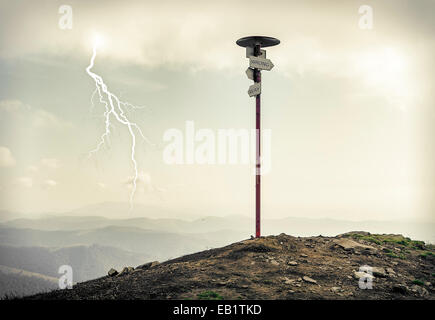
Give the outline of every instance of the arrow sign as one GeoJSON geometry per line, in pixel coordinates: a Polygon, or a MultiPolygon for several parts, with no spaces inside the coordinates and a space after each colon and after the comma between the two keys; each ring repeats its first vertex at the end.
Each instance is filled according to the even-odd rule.
{"type": "Polygon", "coordinates": [[[248,79],[253,80],[254,80],[254,69],[250,68],[248,68],[247,67],[246,74],[248,78],[248,79]]]}
{"type": "Polygon", "coordinates": [[[261,84],[259,83],[255,83],[249,87],[248,94],[250,97],[259,95],[260,93],[261,95],[261,84]]]}
{"type": "Polygon", "coordinates": [[[250,67],[253,68],[270,71],[273,67],[274,66],[270,59],[265,59],[253,56],[251,56],[249,57],[250,61],[250,67]]]}

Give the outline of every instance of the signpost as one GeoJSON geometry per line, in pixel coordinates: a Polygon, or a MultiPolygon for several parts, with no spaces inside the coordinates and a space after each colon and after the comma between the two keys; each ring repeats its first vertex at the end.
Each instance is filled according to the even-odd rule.
{"type": "Polygon", "coordinates": [[[246,57],[250,59],[250,67],[246,71],[247,77],[255,82],[249,88],[248,93],[249,97],[256,96],[256,185],[256,236],[257,238],[261,236],[260,220],[261,216],[261,164],[260,158],[261,152],[260,148],[261,144],[260,126],[261,122],[260,114],[261,108],[261,70],[271,70],[274,66],[270,59],[266,59],[266,51],[261,49],[262,47],[266,47],[278,45],[280,42],[279,40],[271,37],[257,36],[252,36],[239,39],[236,43],[240,46],[246,48],[246,57]]]}
{"type": "Polygon", "coordinates": [[[255,83],[249,87],[248,92],[248,93],[250,97],[260,95],[261,93],[261,84],[259,83],[255,83]]]}
{"type": "Polygon", "coordinates": [[[249,56],[250,62],[250,66],[251,68],[255,68],[261,70],[265,70],[270,71],[273,67],[274,66],[271,60],[257,57],[253,56],[251,56],[250,58],[249,56]]]}
{"type": "Polygon", "coordinates": [[[254,69],[250,68],[248,68],[247,67],[246,74],[248,78],[248,79],[253,80],[254,80],[254,69]]]}

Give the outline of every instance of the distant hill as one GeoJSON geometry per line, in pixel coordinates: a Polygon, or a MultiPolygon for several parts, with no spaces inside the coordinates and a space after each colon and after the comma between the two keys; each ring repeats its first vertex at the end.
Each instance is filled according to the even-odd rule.
{"type": "Polygon", "coordinates": [[[0,298],[5,297],[19,297],[38,293],[51,291],[58,288],[58,279],[41,274],[4,266],[0,265],[0,298]]]}
{"type": "Polygon", "coordinates": [[[181,234],[141,229],[136,227],[128,227],[110,226],[98,229],[67,231],[46,231],[27,229],[0,227],[0,243],[5,245],[20,246],[61,247],[65,247],[79,245],[90,245],[97,244],[103,246],[108,246],[145,255],[153,259],[164,260],[185,254],[194,252],[212,247],[220,246],[231,242],[243,238],[239,233],[235,233],[231,231],[222,231],[218,234],[209,233],[203,234],[181,234]]]}
{"type": "MultiPolygon", "coordinates": [[[[73,216],[69,213],[65,215],[57,215],[36,219],[16,219],[3,222],[0,226],[16,228],[24,228],[51,231],[65,231],[99,229],[112,226],[121,227],[130,227],[167,233],[188,234],[203,234],[216,233],[214,246],[219,246],[245,238],[253,233],[253,220],[249,217],[238,215],[219,217],[208,216],[192,220],[152,218],[143,217],[120,219],[112,219],[96,216],[73,216]],[[226,238],[231,241],[225,243],[220,240],[226,238]],[[228,233],[232,234],[228,239],[228,233]]],[[[262,223],[262,231],[263,235],[277,234],[283,232],[290,234],[302,236],[326,235],[330,236],[346,232],[348,230],[362,229],[374,233],[400,233],[413,238],[421,239],[428,242],[435,243],[435,223],[427,222],[385,221],[352,221],[328,219],[316,219],[292,217],[277,219],[271,219],[263,218],[262,223]]]]}
{"type": "Polygon", "coordinates": [[[149,264],[135,269],[75,285],[72,290],[60,290],[28,297],[28,299],[201,299],[372,299],[435,299],[435,290],[433,285],[435,270],[435,247],[420,241],[415,241],[400,235],[376,235],[365,232],[353,232],[333,237],[294,237],[283,234],[238,242],[221,248],[208,250],[185,256],[158,264],[149,264]]]}
{"type": "Polygon", "coordinates": [[[126,266],[134,266],[142,263],[148,260],[146,255],[136,254],[112,247],[95,245],[87,246],[77,246],[57,248],[33,247],[19,247],[0,245],[0,265],[27,271],[58,279],[59,277],[58,270],[61,265],[70,265],[73,269],[73,282],[83,281],[102,276],[107,272],[108,268],[115,266],[119,268],[126,266]]]}
{"type": "Polygon", "coordinates": [[[73,246],[56,248],[32,246],[28,247],[21,247],[0,245],[0,298],[6,295],[11,296],[18,296],[27,295],[58,288],[58,280],[60,276],[58,272],[60,266],[65,265],[71,266],[73,271],[73,281],[78,282],[100,277],[105,275],[108,269],[112,267],[121,268],[127,266],[135,266],[143,263],[149,260],[148,255],[129,252],[121,249],[107,246],[94,245],[86,246],[73,246]]]}
{"type": "MultiPolygon", "coordinates": [[[[94,207],[83,208],[81,212],[69,212],[65,214],[52,214],[39,218],[17,218],[0,223],[0,265],[16,268],[57,278],[57,269],[60,265],[73,263],[76,274],[74,281],[84,281],[104,275],[112,267],[134,266],[150,261],[164,261],[188,254],[227,245],[248,238],[253,232],[253,219],[240,215],[220,217],[210,216],[188,220],[165,218],[136,217],[120,219],[109,218],[101,216],[110,204],[101,204],[94,207]],[[94,208],[97,215],[82,216],[94,208]],[[63,263],[68,260],[72,263],[63,263]]],[[[329,219],[316,219],[289,217],[280,219],[262,219],[262,234],[269,235],[283,232],[297,236],[331,236],[351,230],[366,230],[372,233],[401,233],[408,237],[420,239],[435,244],[435,223],[376,221],[345,221],[329,219]]],[[[112,208],[111,215],[115,216],[115,213],[122,209],[122,205],[112,208]]],[[[145,210],[144,206],[136,210],[145,210]]]]}
{"type": "Polygon", "coordinates": [[[191,221],[179,219],[155,219],[143,217],[123,219],[113,219],[95,216],[59,216],[52,216],[35,219],[23,218],[6,221],[2,225],[7,227],[32,229],[49,231],[70,230],[84,230],[104,228],[112,226],[141,228],[147,230],[181,233],[202,233],[218,231],[224,229],[231,229],[235,231],[251,230],[251,219],[241,216],[215,217],[205,217],[191,221]]]}
{"type": "MultiPolygon", "coordinates": [[[[191,219],[198,218],[198,213],[194,213],[190,210],[178,208],[179,209],[167,208],[163,207],[162,205],[158,206],[147,205],[136,203],[133,208],[130,208],[130,204],[126,202],[103,202],[85,206],[80,208],[75,209],[68,212],[62,213],[63,215],[82,216],[98,216],[116,219],[122,217],[133,217],[162,218],[171,218],[183,217],[186,219],[191,219]]],[[[215,214],[211,210],[210,214],[215,214]]]]}

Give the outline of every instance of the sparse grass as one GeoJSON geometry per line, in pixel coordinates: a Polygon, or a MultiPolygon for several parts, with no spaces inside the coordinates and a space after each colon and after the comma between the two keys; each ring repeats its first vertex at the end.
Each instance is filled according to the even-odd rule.
{"type": "Polygon", "coordinates": [[[261,281],[263,282],[261,283],[269,285],[273,285],[275,283],[273,281],[268,279],[265,279],[261,281]]]}
{"type": "Polygon", "coordinates": [[[406,256],[403,254],[399,254],[399,255],[392,252],[388,253],[386,253],[386,255],[394,258],[398,258],[404,260],[406,259],[406,256]]]}
{"type": "Polygon", "coordinates": [[[350,236],[355,239],[358,239],[378,244],[378,245],[385,244],[389,243],[399,245],[410,249],[421,250],[425,249],[425,242],[421,241],[413,240],[408,237],[404,237],[401,235],[388,235],[382,234],[384,235],[376,234],[367,235],[357,234],[351,234],[350,236]]]}
{"type": "Polygon", "coordinates": [[[355,234],[351,234],[352,239],[353,238],[362,240],[378,244],[380,245],[381,243],[381,241],[375,238],[374,235],[369,235],[355,234]]]}
{"type": "Polygon", "coordinates": [[[424,282],[418,279],[416,279],[412,281],[413,283],[417,285],[422,286],[424,285],[424,282]]]}
{"type": "Polygon", "coordinates": [[[426,259],[426,258],[430,257],[434,257],[435,255],[433,252],[427,251],[425,251],[421,253],[420,252],[419,256],[426,259]]]}
{"type": "Polygon", "coordinates": [[[423,241],[411,240],[411,244],[413,249],[420,250],[426,249],[425,248],[425,242],[423,241]]]}
{"type": "Polygon", "coordinates": [[[213,291],[206,291],[197,295],[197,298],[200,300],[223,300],[224,298],[220,295],[217,293],[213,291]]]}

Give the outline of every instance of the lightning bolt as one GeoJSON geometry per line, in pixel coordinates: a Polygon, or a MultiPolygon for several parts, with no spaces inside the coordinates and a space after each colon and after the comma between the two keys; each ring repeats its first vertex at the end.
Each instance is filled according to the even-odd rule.
{"type": "Polygon", "coordinates": [[[118,97],[108,90],[107,86],[103,81],[102,77],[91,71],[94,65],[94,62],[97,55],[97,43],[95,43],[93,47],[93,53],[89,65],[86,69],[87,74],[94,80],[96,88],[91,97],[91,102],[93,107],[93,98],[97,93],[99,97],[99,100],[105,107],[104,117],[105,121],[105,130],[101,137],[99,142],[95,148],[89,152],[89,157],[98,152],[103,145],[104,145],[110,134],[111,123],[111,119],[115,119],[119,123],[125,126],[129,131],[131,138],[131,160],[133,165],[134,173],[133,179],[132,181],[133,187],[130,194],[130,209],[132,209],[134,196],[137,188],[138,172],[138,168],[137,161],[135,156],[136,152],[136,133],[139,133],[142,139],[151,145],[155,145],[146,138],[141,129],[137,124],[129,120],[125,114],[123,108],[128,107],[135,109],[143,108],[134,105],[128,102],[121,101],[118,97]]]}

